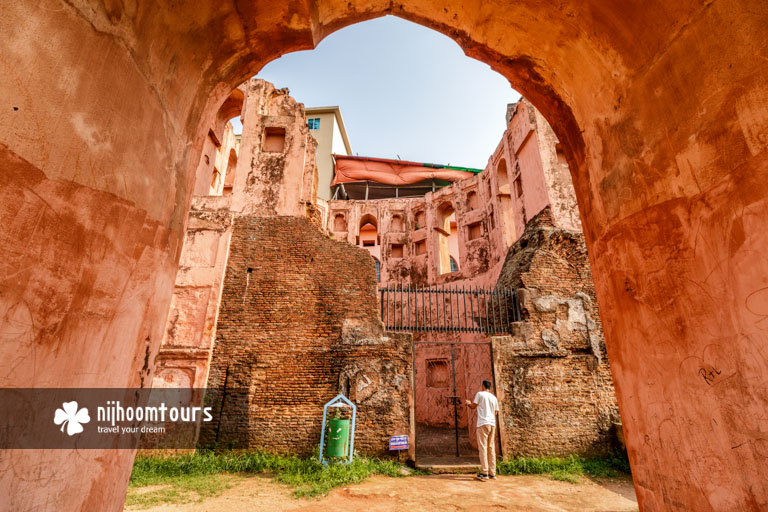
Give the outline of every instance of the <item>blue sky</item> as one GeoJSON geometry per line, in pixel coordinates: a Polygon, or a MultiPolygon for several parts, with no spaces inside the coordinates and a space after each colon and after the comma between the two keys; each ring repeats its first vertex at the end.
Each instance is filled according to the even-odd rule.
{"type": "Polygon", "coordinates": [[[508,81],[485,64],[467,57],[455,42],[442,34],[395,17],[388,16],[348,27],[332,34],[322,41],[315,50],[292,53],[270,63],[257,75],[281,87],[288,87],[293,97],[308,107],[340,105],[353,152],[360,155],[409,160],[484,168],[490,155],[497,145],[505,128],[506,104],[518,100],[519,96],[510,86],[508,81]]]}

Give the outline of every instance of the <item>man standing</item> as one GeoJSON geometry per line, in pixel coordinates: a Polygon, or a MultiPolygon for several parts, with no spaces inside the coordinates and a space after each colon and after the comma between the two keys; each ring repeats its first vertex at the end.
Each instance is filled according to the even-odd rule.
{"type": "Polygon", "coordinates": [[[479,454],[482,468],[481,473],[476,476],[481,482],[496,478],[495,432],[496,424],[495,416],[498,411],[498,402],[495,396],[490,392],[491,386],[491,382],[485,379],[482,383],[483,390],[478,392],[475,396],[473,401],[466,400],[465,403],[472,409],[477,409],[477,416],[476,431],[479,454]]]}

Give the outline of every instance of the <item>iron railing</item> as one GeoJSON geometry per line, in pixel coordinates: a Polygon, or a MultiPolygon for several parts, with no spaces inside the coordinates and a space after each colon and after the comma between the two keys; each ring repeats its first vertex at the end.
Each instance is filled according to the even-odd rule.
{"type": "Polygon", "coordinates": [[[421,287],[397,286],[379,289],[380,297],[380,313],[387,330],[394,331],[423,332],[470,332],[485,333],[490,335],[510,333],[511,323],[521,320],[520,306],[515,290],[494,290],[462,286],[421,287]]]}

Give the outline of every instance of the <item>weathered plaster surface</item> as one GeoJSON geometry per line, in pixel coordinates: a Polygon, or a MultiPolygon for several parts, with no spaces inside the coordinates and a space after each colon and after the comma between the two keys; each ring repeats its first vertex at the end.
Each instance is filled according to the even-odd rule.
{"type": "MultiPolygon", "coordinates": [[[[763,321],[768,308],[765,222],[768,217],[765,132],[768,4],[744,0],[620,3],[568,0],[555,6],[532,0],[491,2],[414,0],[396,4],[383,0],[233,3],[208,1],[182,4],[47,1],[8,4],[0,23],[0,89],[5,100],[0,110],[3,175],[2,262],[14,262],[3,275],[4,311],[1,328],[14,339],[3,345],[2,361],[11,361],[17,378],[4,380],[7,385],[85,385],[97,380],[104,386],[139,384],[147,341],[152,357],[159,345],[203,137],[219,106],[233,88],[280,54],[312,47],[336,29],[384,14],[395,14],[452,36],[470,55],[490,64],[536,105],[555,128],[571,169],[605,326],[607,342],[640,503],[645,510],[758,510],[767,506],[764,412],[767,408],[763,321]],[[23,230],[10,220],[34,210],[49,212],[23,230]]],[[[119,510],[130,469],[130,453],[83,454],[76,459],[59,454],[12,455],[14,471],[4,468],[0,487],[14,510],[41,509],[56,501],[57,508],[119,510]],[[55,468],[65,479],[16,478],[55,468]]]]}

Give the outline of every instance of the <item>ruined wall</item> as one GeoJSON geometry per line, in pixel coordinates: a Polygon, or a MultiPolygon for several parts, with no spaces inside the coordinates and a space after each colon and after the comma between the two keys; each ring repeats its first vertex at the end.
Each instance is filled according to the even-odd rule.
{"type": "Polygon", "coordinates": [[[200,388],[206,385],[209,361],[214,339],[225,269],[227,262],[231,232],[230,196],[200,196],[193,199],[187,225],[187,230],[163,340],[157,357],[153,387],[178,387],[200,388]]]}
{"type": "Polygon", "coordinates": [[[330,239],[305,219],[294,217],[261,218],[250,216],[235,219],[208,388],[226,388],[222,393],[221,425],[217,434],[214,428],[201,434],[202,445],[218,440],[219,444],[307,454],[319,443],[323,404],[341,391],[358,405],[356,447],[360,452],[372,455],[387,455],[389,436],[410,433],[409,395],[412,363],[410,335],[384,333],[378,319],[378,306],[373,262],[367,252],[330,239]]]}
{"type": "Polygon", "coordinates": [[[381,284],[417,285],[451,283],[457,286],[467,285],[492,286],[495,282],[509,246],[521,236],[527,221],[547,206],[551,209],[550,216],[554,224],[565,229],[580,230],[581,226],[569,169],[558,148],[559,143],[552,129],[540,113],[524,98],[509,111],[507,128],[483,172],[418,198],[359,201],[329,200],[329,211],[325,227],[335,237],[357,245],[361,218],[372,215],[378,222],[381,260],[381,284]],[[440,210],[447,206],[454,209],[457,228],[458,262],[459,271],[441,274],[439,270],[440,249],[439,244],[440,210]],[[392,245],[402,246],[402,257],[393,257],[392,245]],[[340,215],[344,222],[336,221],[340,215]],[[394,229],[394,224],[403,228],[394,229]]]}
{"type": "Polygon", "coordinates": [[[232,209],[242,215],[276,216],[281,215],[304,216],[316,201],[317,189],[317,174],[315,161],[316,143],[307,126],[303,105],[290,96],[288,89],[277,89],[270,83],[260,79],[252,79],[245,83],[246,95],[240,159],[244,164],[239,165],[235,176],[232,209]]]}
{"type": "Polygon", "coordinates": [[[524,320],[515,324],[511,337],[493,337],[494,360],[503,427],[501,431],[505,455],[536,455],[607,452],[613,445],[613,422],[618,421],[618,411],[586,249],[583,234],[554,227],[548,207],[529,222],[522,236],[510,249],[498,281],[498,288],[517,288],[524,320]]]}

